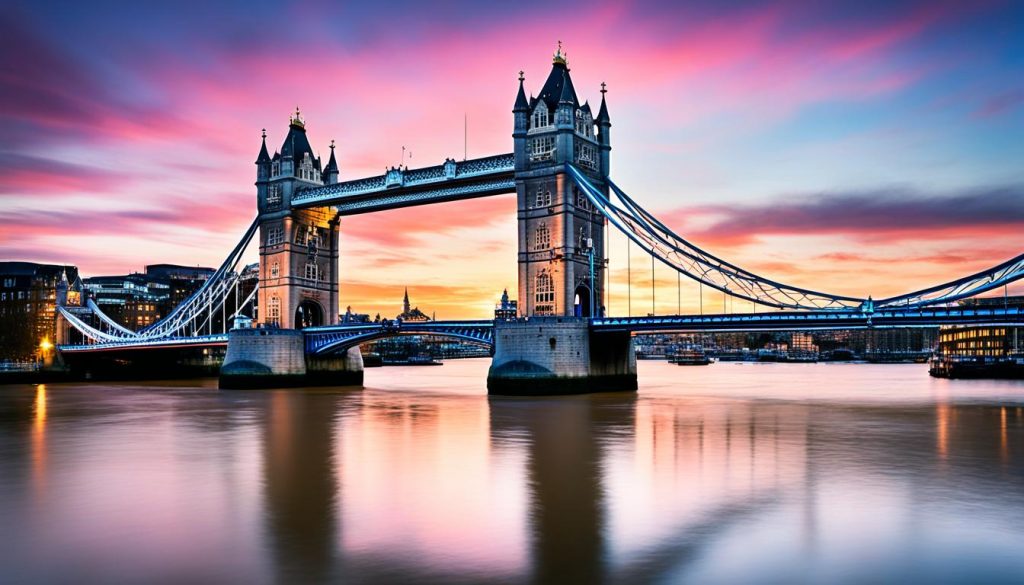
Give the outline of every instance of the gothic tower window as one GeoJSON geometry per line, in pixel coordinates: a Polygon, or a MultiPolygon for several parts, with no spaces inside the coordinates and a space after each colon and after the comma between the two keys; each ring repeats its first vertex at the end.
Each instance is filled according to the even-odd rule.
{"type": "Polygon", "coordinates": [[[534,250],[545,250],[550,248],[550,233],[545,223],[541,222],[536,231],[535,236],[535,243],[534,250]]]}
{"type": "Polygon", "coordinates": [[[534,138],[528,142],[529,152],[529,157],[531,161],[537,161],[548,160],[553,159],[556,147],[554,136],[543,136],[534,138]]]}
{"type": "Polygon", "coordinates": [[[281,306],[280,298],[276,296],[271,296],[268,302],[268,306],[267,321],[275,324],[280,322],[281,306]]]}
{"type": "Polygon", "coordinates": [[[532,116],[532,128],[540,128],[549,126],[550,120],[549,112],[545,103],[539,103],[532,116]]]}
{"type": "Polygon", "coordinates": [[[573,185],[573,191],[576,196],[576,206],[581,209],[585,210],[589,210],[589,201],[585,194],[577,187],[573,185]]]}
{"type": "Polygon", "coordinates": [[[536,277],[535,288],[535,314],[554,314],[554,309],[555,293],[553,280],[550,274],[546,270],[542,270],[536,277]]]}
{"type": "Polygon", "coordinates": [[[305,266],[305,278],[311,280],[319,280],[319,268],[315,262],[308,262],[305,266]]]}
{"type": "Polygon", "coordinates": [[[270,275],[271,278],[279,278],[280,274],[280,268],[279,264],[276,260],[271,266],[270,275]]]}
{"type": "Polygon", "coordinates": [[[537,193],[535,203],[535,207],[547,207],[551,205],[552,201],[550,190],[540,189],[537,193]]]}
{"type": "Polygon", "coordinates": [[[270,206],[275,206],[280,204],[282,200],[282,186],[278,184],[273,184],[268,186],[267,191],[266,203],[270,206]]]}
{"type": "Polygon", "coordinates": [[[307,242],[307,234],[308,232],[306,228],[300,224],[296,224],[295,231],[294,243],[300,245],[305,245],[307,242]]]}
{"type": "Polygon", "coordinates": [[[597,165],[597,160],[595,150],[590,144],[579,144],[579,153],[577,159],[578,162],[583,166],[594,169],[597,165]]]}
{"type": "Polygon", "coordinates": [[[283,240],[283,230],[280,226],[270,227],[267,236],[267,246],[281,244],[283,240]]]}

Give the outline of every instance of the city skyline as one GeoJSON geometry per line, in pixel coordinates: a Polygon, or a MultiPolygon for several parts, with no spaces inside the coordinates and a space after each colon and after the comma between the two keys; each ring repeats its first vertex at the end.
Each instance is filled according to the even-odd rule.
{"type": "MultiPolygon", "coordinates": [[[[601,81],[606,83],[614,137],[612,165],[617,182],[691,241],[767,277],[840,294],[884,296],[950,280],[1017,255],[1024,221],[1024,97],[1020,7],[1007,3],[968,8],[952,3],[904,3],[861,12],[794,3],[778,7],[736,4],[729,8],[601,5],[580,15],[562,4],[524,29],[504,23],[537,10],[452,4],[442,8],[400,7],[384,22],[352,9],[255,7],[250,15],[222,6],[201,14],[146,7],[148,18],[107,10],[101,20],[77,4],[58,11],[16,6],[0,43],[12,58],[2,77],[5,157],[0,182],[0,259],[75,264],[87,275],[130,272],[152,263],[217,265],[255,214],[254,162],[264,126],[271,150],[281,145],[294,106],[301,106],[313,147],[326,161],[330,140],[336,140],[342,181],[380,173],[401,158],[412,168],[467,154],[470,158],[511,151],[512,109],[519,69],[526,72],[526,93],[539,91],[557,40],[563,41],[581,100],[597,105],[601,81]],[[270,18],[288,18],[294,27],[260,28],[270,18]]],[[[509,195],[342,219],[340,307],[387,313],[405,285],[413,286],[419,304],[448,319],[488,316],[503,288],[515,289],[515,197],[509,195]]],[[[659,266],[657,312],[696,311],[697,284],[685,282],[678,301],[674,274],[659,266]]],[[[625,239],[612,236],[611,313],[625,314],[625,239]]],[[[647,313],[650,306],[650,260],[634,248],[632,313],[647,313]]],[[[722,299],[705,293],[705,310],[720,310],[722,299]]]]}

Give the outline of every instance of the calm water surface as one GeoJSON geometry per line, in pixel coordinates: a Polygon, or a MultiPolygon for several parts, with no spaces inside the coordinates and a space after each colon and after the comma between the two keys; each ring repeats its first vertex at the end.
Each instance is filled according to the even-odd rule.
{"type": "Polygon", "coordinates": [[[1024,583],[1024,382],[931,380],[922,365],[728,364],[686,368],[659,362],[640,362],[640,393],[536,399],[487,398],[483,385],[489,360],[468,360],[433,368],[398,367],[367,370],[366,389],[219,392],[214,381],[0,386],[0,583],[101,583],[534,582],[549,583],[1024,583]]]}

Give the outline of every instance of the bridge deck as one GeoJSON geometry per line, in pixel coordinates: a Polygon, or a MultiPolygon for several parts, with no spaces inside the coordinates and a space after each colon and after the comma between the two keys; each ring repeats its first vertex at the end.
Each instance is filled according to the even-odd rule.
{"type": "MultiPolygon", "coordinates": [[[[723,314],[594,318],[589,321],[593,331],[628,331],[636,333],[673,332],[759,331],[810,330],[912,327],[934,327],[942,325],[993,325],[1024,326],[1024,309],[1020,308],[941,308],[907,311],[884,311],[868,314],[853,311],[777,312],[754,314],[723,314]]],[[[403,334],[436,335],[452,337],[483,344],[493,343],[493,320],[468,320],[464,321],[434,321],[418,323],[383,322],[377,323],[343,324],[304,329],[307,353],[320,353],[351,346],[380,337],[403,334]]],[[[76,346],[60,346],[61,352],[86,352],[227,344],[227,334],[200,337],[139,340],[76,346]]]]}
{"type": "Polygon", "coordinates": [[[382,175],[302,190],[292,198],[292,208],[334,206],[340,215],[352,215],[405,207],[482,197],[514,192],[515,188],[513,153],[460,161],[448,160],[444,164],[417,169],[391,169],[382,175]]]}

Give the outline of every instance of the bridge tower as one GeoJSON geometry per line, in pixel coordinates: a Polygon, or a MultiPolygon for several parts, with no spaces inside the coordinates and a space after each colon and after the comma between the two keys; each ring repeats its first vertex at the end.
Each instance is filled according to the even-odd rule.
{"type": "Polygon", "coordinates": [[[518,226],[519,307],[523,316],[597,316],[604,306],[605,241],[603,216],[592,209],[587,198],[573,183],[566,172],[566,164],[574,164],[583,171],[598,188],[608,190],[604,179],[609,171],[610,140],[608,132],[610,124],[602,85],[602,101],[598,116],[594,118],[589,103],[580,104],[572,82],[566,57],[559,43],[550,72],[538,96],[527,99],[522,72],[514,109],[514,144],[518,226]]]}
{"type": "Polygon", "coordinates": [[[266,131],[256,163],[258,176],[256,182],[260,227],[260,255],[258,305],[260,323],[295,329],[312,326],[338,323],[338,220],[330,207],[300,210],[291,208],[291,199],[301,189],[337,183],[339,174],[332,140],[330,158],[325,168],[321,166],[321,159],[314,154],[306,135],[305,123],[297,107],[295,114],[290,117],[288,133],[279,151],[270,157],[266,145],[266,131]]]}
{"type": "Polygon", "coordinates": [[[607,391],[637,390],[635,354],[629,332],[602,333],[591,331],[587,318],[602,314],[605,304],[605,247],[603,215],[595,211],[568,175],[568,164],[577,166],[597,188],[607,193],[610,152],[610,122],[602,84],[602,102],[596,120],[588,103],[579,104],[565,56],[559,44],[549,75],[537,97],[526,98],[522,73],[514,109],[514,160],[517,195],[519,295],[520,314],[531,319],[522,321],[496,320],[494,327],[494,354],[488,376],[488,393],[503,395],[539,395],[607,391]]]}

